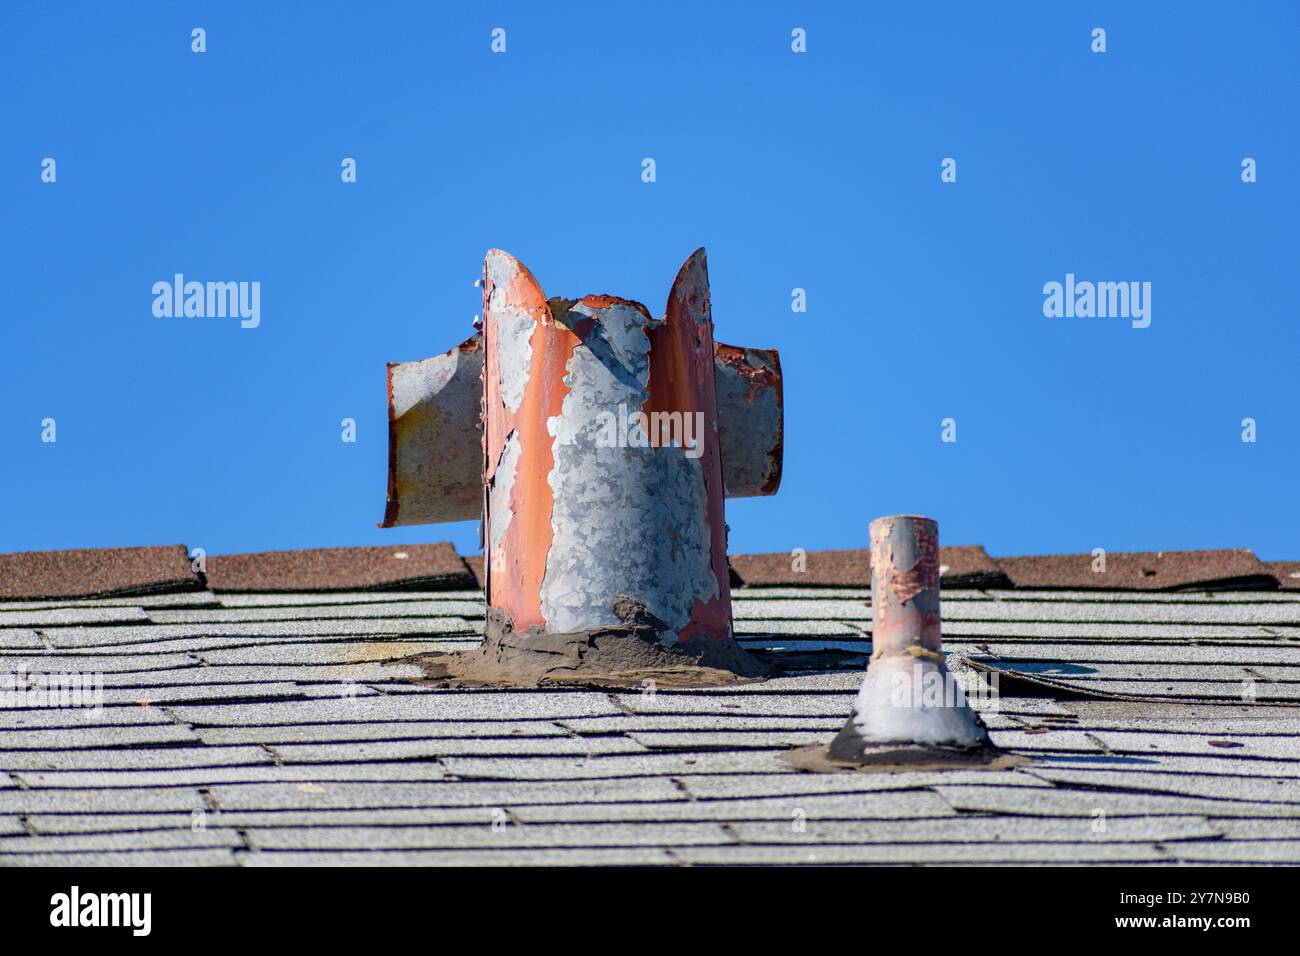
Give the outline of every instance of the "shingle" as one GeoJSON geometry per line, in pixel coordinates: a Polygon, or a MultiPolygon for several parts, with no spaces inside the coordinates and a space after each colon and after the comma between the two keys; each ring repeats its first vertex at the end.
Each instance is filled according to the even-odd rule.
{"type": "Polygon", "coordinates": [[[826,717],[759,717],[731,714],[659,714],[648,713],[634,715],[622,714],[610,717],[568,718],[558,722],[564,727],[578,733],[628,733],[654,731],[707,733],[715,732],[730,733],[745,731],[770,732],[811,730],[835,733],[843,725],[846,715],[826,717]]]}
{"type": "Polygon", "coordinates": [[[0,599],[50,599],[147,593],[162,590],[201,589],[201,582],[193,571],[184,545],[143,547],[32,552],[0,554],[0,599]]]}
{"type": "Polygon", "coordinates": [[[872,651],[870,641],[862,638],[854,640],[812,640],[784,639],[778,636],[770,636],[762,639],[739,639],[740,646],[750,651],[769,651],[776,655],[782,655],[787,659],[792,655],[826,655],[832,652],[836,657],[829,659],[839,666],[858,666],[858,670],[865,670],[866,660],[872,651]],[[853,660],[854,656],[862,660],[853,660]]]}
{"type": "MultiPolygon", "coordinates": [[[[804,587],[765,586],[760,588],[748,588],[741,586],[733,586],[731,593],[733,603],[754,600],[788,599],[801,600],[811,597],[863,601],[869,601],[871,596],[870,584],[842,587],[819,587],[814,590],[804,587]]],[[[953,598],[958,600],[971,592],[957,591],[953,593],[953,598]]]]}
{"type": "Polygon", "coordinates": [[[757,732],[694,731],[671,731],[631,732],[629,737],[645,747],[654,750],[694,751],[791,748],[826,741],[835,732],[817,729],[757,732]]]}
{"type": "Polygon", "coordinates": [[[678,861],[664,849],[655,847],[582,848],[539,849],[513,848],[474,850],[444,849],[429,851],[376,851],[254,852],[241,851],[236,855],[241,866],[341,867],[346,866],[411,866],[492,867],[557,865],[564,866],[580,866],[675,865],[678,861]]]}
{"type": "Polygon", "coordinates": [[[1100,788],[1120,789],[1145,793],[1164,793],[1256,802],[1300,803],[1300,778],[1234,775],[1228,776],[1191,773],[1034,766],[1029,772],[1051,782],[1100,788]]]}
{"type": "Polygon", "coordinates": [[[751,630],[761,626],[753,622],[764,621],[824,619],[837,622],[854,621],[870,622],[872,609],[863,601],[848,599],[750,599],[733,603],[733,615],[737,622],[737,629],[744,627],[751,630]]]}
{"type": "Polygon", "coordinates": [[[1287,562],[1264,562],[1267,571],[1277,579],[1280,587],[1285,590],[1300,590],[1300,561],[1291,561],[1287,562]]]}
{"type": "Polygon", "coordinates": [[[0,762],[7,766],[6,751],[30,750],[51,753],[67,749],[93,749],[118,746],[134,746],[196,742],[200,739],[187,727],[169,723],[132,726],[102,726],[88,723],[81,727],[17,730],[6,730],[0,738],[0,762]]]}
{"type": "Polygon", "coordinates": [[[450,543],[444,543],[266,552],[208,557],[206,574],[208,585],[214,591],[274,592],[281,591],[328,591],[409,588],[439,589],[476,587],[475,580],[450,543]]]}
{"type": "MultiPolygon", "coordinates": [[[[258,683],[222,684],[190,686],[155,686],[147,688],[125,688],[105,687],[102,692],[102,702],[105,707],[157,706],[161,704],[198,705],[223,701],[231,702],[260,701],[275,698],[295,699],[320,693],[330,696],[346,696],[347,692],[341,687],[316,686],[310,687],[289,682],[264,682],[258,683]]],[[[358,684],[353,692],[357,694],[371,694],[374,692],[358,684]]]]}
{"type": "Polygon", "coordinates": [[[1277,625],[1266,628],[1257,624],[1159,623],[1129,621],[1108,623],[1086,620],[1071,622],[1028,620],[1010,622],[1005,620],[973,621],[945,618],[942,625],[945,644],[988,638],[1025,641],[1118,641],[1126,645],[1159,641],[1182,643],[1191,640],[1242,641],[1253,644],[1278,636],[1274,631],[1277,625]]]}
{"type": "Polygon", "coordinates": [[[1102,686],[1114,682],[1136,683],[1145,681],[1158,683],[1195,684],[1231,683],[1233,695],[1239,697],[1243,680],[1253,680],[1261,686],[1273,683],[1294,683],[1300,680],[1300,667],[1255,664],[1248,666],[1235,662],[1202,662],[1195,660],[1196,650],[1187,650],[1184,662],[1163,661],[1137,662],[1120,660],[1080,662],[1054,661],[1019,661],[988,657],[978,654],[971,655],[969,660],[1000,670],[1052,678],[1066,682],[1075,681],[1102,686]]]}
{"type": "Polygon", "coordinates": [[[444,720],[436,722],[429,721],[340,722],[275,726],[199,727],[195,732],[207,744],[264,743],[274,746],[279,744],[366,741],[392,741],[461,738],[506,738],[517,735],[532,737],[543,736],[567,737],[567,733],[558,726],[545,720],[525,721],[444,720]]]}
{"type": "Polygon", "coordinates": [[[210,828],[196,831],[187,826],[183,829],[68,835],[26,835],[18,837],[0,837],[0,865],[9,865],[12,855],[28,853],[100,852],[106,851],[209,848],[242,846],[243,842],[235,830],[210,828]]]}
{"type": "Polygon", "coordinates": [[[432,761],[407,761],[385,762],[373,761],[368,763],[348,764],[254,765],[226,767],[185,767],[173,769],[89,771],[24,771],[14,774],[29,787],[74,789],[85,788],[199,787],[233,783],[262,784],[266,783],[321,784],[332,782],[424,782],[444,779],[448,773],[441,765],[432,761]]]}
{"type": "Polygon", "coordinates": [[[7,866],[58,867],[208,867],[237,865],[236,851],[230,848],[198,849],[180,848],[109,852],[94,852],[42,853],[15,855],[5,860],[7,866]]]}
{"type": "Polygon", "coordinates": [[[736,822],[729,826],[742,843],[815,844],[946,844],[950,846],[984,843],[1069,843],[1160,842],[1174,840],[1219,838],[1220,832],[1199,816],[1119,817],[1096,826],[1094,819],[962,816],[945,819],[870,821],[849,821],[801,820],[796,824],[789,822],[736,822]]]}
{"type": "Polygon", "coordinates": [[[21,652],[44,649],[46,646],[36,631],[31,629],[9,627],[0,630],[0,653],[21,652]]]}
{"type": "MultiPolygon", "coordinates": [[[[137,606],[83,606],[26,611],[0,611],[0,627],[11,628],[40,628],[88,624],[140,623],[150,621],[143,609],[137,606]]],[[[4,635],[0,633],[0,643],[7,643],[4,635]]]]}
{"type": "Polygon", "coordinates": [[[142,690],[181,687],[196,687],[204,685],[272,683],[315,683],[380,682],[423,677],[423,669],[409,664],[358,663],[274,665],[218,665],[206,666],[191,659],[190,666],[152,671],[110,672],[102,674],[105,688],[133,688],[142,690]]]}
{"type": "Polygon", "coordinates": [[[65,607],[100,607],[133,606],[149,609],[153,608],[220,607],[216,594],[206,590],[138,594],[119,597],[54,598],[41,600],[0,601],[0,611],[18,611],[41,610],[65,607]]]}
{"type": "Polygon", "coordinates": [[[687,793],[698,799],[729,799],[807,795],[927,788],[939,783],[954,784],[971,781],[975,777],[980,785],[992,789],[1011,787],[1049,790],[1053,787],[1047,781],[1031,778],[1020,772],[945,771],[934,773],[907,772],[899,773],[852,773],[814,774],[810,773],[737,775],[724,773],[685,775],[676,778],[687,793]]]}
{"type": "MultiPolygon", "coordinates": [[[[684,800],[685,796],[669,778],[634,778],[584,781],[515,781],[504,783],[489,781],[451,781],[424,783],[364,783],[216,785],[209,791],[221,810],[321,809],[476,806],[494,808],[533,803],[597,803],[610,802],[684,800]]],[[[5,812],[7,794],[0,794],[0,812],[5,812]]]]}
{"type": "Polygon", "coordinates": [[[216,595],[216,606],[228,608],[302,608],[305,616],[310,616],[314,609],[345,605],[381,604],[396,601],[471,602],[482,612],[484,604],[484,593],[479,589],[403,590],[397,591],[328,591],[306,592],[223,592],[216,595]]]}
{"type": "Polygon", "coordinates": [[[353,700],[261,702],[238,705],[178,706],[169,709],[179,719],[197,726],[238,726],[371,720],[376,721],[403,721],[513,719],[559,719],[573,717],[612,715],[618,712],[607,695],[593,692],[518,692],[484,691],[464,692],[426,690],[419,694],[401,697],[371,697],[353,700]]]}
{"type": "Polygon", "coordinates": [[[1215,749],[1214,753],[1205,754],[1135,753],[1115,753],[1102,757],[1091,755],[1066,753],[1045,755],[1033,765],[1033,770],[1090,769],[1143,772],[1164,775],[1180,774],[1214,776],[1236,779],[1244,784],[1263,778],[1280,781],[1294,781],[1300,778],[1300,760],[1279,760],[1275,758],[1241,755],[1239,750],[1215,749]]]}
{"type": "Polygon", "coordinates": [[[606,737],[576,738],[565,735],[533,737],[447,737],[419,740],[302,744],[276,744],[271,747],[277,756],[288,763],[341,761],[360,762],[440,758],[446,756],[484,755],[501,756],[573,756],[642,753],[647,749],[639,743],[627,737],[606,737]]]}
{"type": "Polygon", "coordinates": [[[1069,709],[1075,712],[1077,727],[1098,731],[1132,731],[1159,735],[1170,733],[1245,735],[1253,734],[1276,735],[1300,735],[1300,716],[1294,708],[1262,708],[1251,705],[1182,705],[1171,707],[1158,704],[1099,701],[1069,701],[1069,709]]]}
{"type": "Polygon", "coordinates": [[[44,628],[42,633],[56,649],[88,651],[105,647],[111,653],[174,652],[269,643],[273,639],[285,642],[298,641],[324,642],[352,640],[369,635],[386,637],[467,634],[475,633],[475,625],[460,618],[388,618],[379,619],[302,620],[270,622],[235,622],[203,625],[177,624],[142,626],[44,628]]]}
{"type": "Polygon", "coordinates": [[[53,672],[82,671],[122,674],[133,672],[155,672],[166,669],[193,667],[197,663],[193,657],[185,654],[155,654],[91,655],[51,651],[42,654],[21,656],[0,652],[0,667],[12,672],[19,670],[48,673],[53,672]]]}
{"type": "MultiPolygon", "coordinates": [[[[1279,590],[1257,591],[1235,590],[1143,591],[1044,589],[989,589],[975,594],[968,594],[965,598],[977,600],[1020,601],[1034,603],[1048,602],[1123,603],[1149,603],[1272,604],[1300,602],[1300,594],[1279,590]]],[[[959,592],[954,594],[954,598],[961,596],[959,592]]]]}
{"type": "Polygon", "coordinates": [[[1170,860],[1170,854],[1155,844],[1131,843],[936,843],[887,845],[754,846],[688,847],[674,850],[674,855],[686,863],[697,865],[814,864],[821,865],[851,864],[1020,863],[1128,863],[1170,860]]]}
{"type": "Polygon", "coordinates": [[[734,622],[734,634],[741,639],[758,639],[774,636],[807,639],[837,637],[847,638],[856,641],[870,641],[862,630],[836,620],[817,620],[796,618],[789,620],[776,620],[762,617],[751,620],[739,620],[734,622]]]}
{"type": "Polygon", "coordinates": [[[397,641],[376,640],[349,642],[341,641],[300,643],[254,643],[233,647],[198,650],[191,656],[211,665],[306,665],[332,663],[386,662],[411,656],[445,649],[450,646],[459,646],[446,641],[427,641],[410,638],[397,641]]]}
{"type": "Polygon", "coordinates": [[[1084,663],[1103,662],[1133,665],[1157,663],[1251,665],[1300,667],[1300,645],[1284,644],[1274,640],[1251,646],[1243,643],[1219,644],[1187,640],[1168,644],[1112,644],[1057,642],[1050,644],[1004,643],[993,641],[983,642],[984,651],[999,658],[1002,664],[1017,667],[1030,662],[1084,663]]]}
{"type": "Polygon", "coordinates": [[[1067,681],[1054,677],[1050,678],[1056,686],[1068,686],[1085,692],[1132,697],[1150,701],[1165,699],[1172,701],[1197,700],[1231,702],[1243,700],[1247,686],[1259,703],[1273,702],[1287,704],[1300,703],[1300,685],[1254,680],[1247,685],[1244,677],[1222,681],[1153,679],[1147,680],[1093,679],[1084,675],[1072,677],[1067,681]]]}
{"type": "Polygon", "coordinates": [[[42,771],[91,771],[152,770],[262,764],[270,764],[274,761],[270,753],[257,746],[206,747],[202,746],[176,746],[172,747],[139,747],[80,749],[45,749],[29,751],[0,751],[0,760],[9,771],[27,778],[27,772],[42,771]]]}
{"type": "Polygon", "coordinates": [[[1100,754],[1104,752],[1101,743],[1089,735],[1072,729],[1055,727],[1030,729],[990,730],[990,737],[996,746],[1015,751],[1070,751],[1100,754]]]}
{"type": "Polygon", "coordinates": [[[990,620],[1002,622],[1043,621],[1084,623],[1195,624],[1243,625],[1250,624],[1281,624],[1300,625],[1300,603],[1289,602],[1265,603],[1152,602],[1148,603],[1126,602],[1086,602],[968,601],[946,606],[943,611],[944,621],[990,620]]]}
{"type": "Polygon", "coordinates": [[[1168,590],[1172,589],[1245,587],[1276,588],[1276,581],[1269,569],[1247,549],[1231,550],[1144,552],[1109,552],[1105,554],[1104,571],[1092,570],[1103,565],[1091,554],[1059,555],[1024,557],[998,557],[997,562],[1016,588],[1168,590]]]}
{"type": "Polygon", "coordinates": [[[314,605],[307,607],[280,607],[189,609],[169,609],[152,611],[148,618],[157,624],[218,625],[233,623],[303,620],[320,621],[356,618],[372,619],[405,618],[419,618],[442,619],[459,615],[480,616],[483,612],[482,605],[467,601],[421,601],[394,600],[358,605],[314,605]]]}
{"type": "Polygon", "coordinates": [[[697,800],[650,803],[574,804],[546,804],[511,807],[511,815],[522,822],[657,821],[709,820],[724,822],[751,820],[780,820],[787,824],[825,819],[893,821],[910,818],[952,817],[956,812],[935,793],[927,790],[892,790],[846,794],[792,794],[784,797],[728,800],[697,800]]]}
{"type": "Polygon", "coordinates": [[[1300,817],[1300,805],[1282,803],[1254,802],[1244,799],[1190,796],[1097,789],[1070,789],[1063,787],[996,787],[966,782],[940,783],[934,787],[938,794],[956,809],[964,812],[1037,816],[1061,816],[1096,819],[1099,811],[1109,817],[1167,815],[1205,815],[1255,817],[1300,817]]]}
{"type": "MultiPolygon", "coordinates": [[[[866,549],[789,553],[785,552],[730,556],[731,568],[745,586],[778,586],[819,587],[828,586],[870,588],[870,551],[866,549]]],[[[1010,582],[980,546],[945,546],[940,549],[941,585],[947,588],[1005,587],[1010,582]]]]}
{"type": "Polygon", "coordinates": [[[452,774],[463,779],[526,780],[565,779],[593,779],[607,777],[652,776],[722,773],[739,774],[793,771],[779,756],[780,751],[759,751],[705,752],[687,754],[674,752],[652,753],[628,756],[596,755],[588,759],[563,757],[538,756],[530,758],[449,756],[442,760],[452,774]]]}
{"type": "Polygon", "coordinates": [[[659,690],[654,695],[636,694],[619,694],[616,699],[627,712],[642,715],[671,714],[732,714],[748,716],[837,716],[846,717],[851,712],[853,697],[852,693],[806,693],[788,694],[754,691],[747,693],[688,693],[659,690]]]}
{"type": "Polygon", "coordinates": [[[207,803],[196,788],[130,788],[126,789],[39,790],[16,790],[0,791],[0,813],[79,813],[136,812],[166,810],[187,811],[206,808],[207,803]]]}
{"type": "Polygon", "coordinates": [[[110,713],[106,711],[96,712],[82,708],[33,708],[11,709],[0,708],[0,729],[9,730],[58,727],[77,728],[96,726],[149,724],[167,724],[172,722],[166,714],[160,711],[143,708],[124,709],[110,713]]]}
{"type": "Polygon", "coordinates": [[[732,555],[729,559],[732,569],[745,586],[787,585],[805,587],[828,586],[870,587],[870,570],[869,551],[861,549],[802,552],[797,553],[785,552],[742,555],[732,555]]]}
{"type": "MultiPolygon", "coordinates": [[[[455,823],[490,824],[493,818],[493,810],[481,807],[445,807],[385,809],[364,807],[340,810],[300,810],[236,811],[204,810],[201,817],[208,827],[234,828],[356,825],[365,826],[455,823]]],[[[195,818],[192,810],[145,813],[82,814],[34,814],[27,818],[29,825],[38,833],[59,834],[110,832],[128,830],[190,828],[195,818]]]]}
{"type": "Polygon", "coordinates": [[[384,827],[325,827],[254,829],[248,831],[249,842],[258,850],[388,850],[395,849],[534,848],[622,846],[682,846],[730,843],[735,842],[722,827],[711,821],[660,823],[649,826],[633,823],[536,824],[520,825],[508,822],[496,827],[490,824],[384,827]]]}
{"type": "Polygon", "coordinates": [[[1300,863],[1300,840],[1282,840],[1278,841],[1225,841],[1193,842],[1170,844],[1167,850],[1177,859],[1190,863],[1213,863],[1217,864],[1238,862],[1247,863],[1300,863]]]}
{"type": "Polygon", "coordinates": [[[1288,819],[1268,818],[1245,818],[1223,817],[1210,819],[1211,824],[1229,840],[1300,840],[1300,813],[1296,816],[1288,819]]]}

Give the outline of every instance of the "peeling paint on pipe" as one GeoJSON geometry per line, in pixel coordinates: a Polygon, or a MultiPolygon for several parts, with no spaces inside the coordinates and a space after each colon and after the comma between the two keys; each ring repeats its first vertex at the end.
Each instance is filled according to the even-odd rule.
{"type": "Polygon", "coordinates": [[[614,606],[619,596],[630,596],[660,623],[659,640],[666,645],[701,637],[731,640],[720,456],[711,361],[701,362],[699,355],[713,356],[703,252],[689,259],[673,288],[667,318],[656,321],[640,303],[604,295],[550,304],[530,272],[510,256],[495,250],[487,258],[484,308],[487,573],[487,605],[508,614],[516,632],[533,626],[554,634],[620,625],[614,606]],[[704,423],[698,455],[683,447],[619,447],[602,427],[621,409],[699,414],[704,423]]]}

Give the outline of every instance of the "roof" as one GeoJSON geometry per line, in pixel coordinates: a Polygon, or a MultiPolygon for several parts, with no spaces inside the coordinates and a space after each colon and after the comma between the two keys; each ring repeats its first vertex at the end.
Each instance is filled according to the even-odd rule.
{"type": "Polygon", "coordinates": [[[399,661],[416,653],[472,647],[482,632],[483,596],[444,550],[401,546],[356,554],[278,556],[270,561],[209,558],[204,577],[138,552],[0,557],[0,673],[102,672],[105,703],[99,720],[67,707],[0,710],[0,864],[515,864],[1300,862],[1300,596],[1297,583],[1243,552],[1185,552],[1179,558],[1108,556],[1107,588],[1081,590],[1078,567],[1093,557],[1007,560],[967,553],[965,588],[945,554],[944,637],[951,668],[997,671],[1001,697],[977,702],[997,744],[1029,759],[1015,770],[824,774],[799,773],[781,758],[789,748],[830,739],[847,718],[870,650],[869,592],[860,576],[866,552],[808,553],[803,572],[770,558],[733,557],[737,638],[781,669],[772,680],[718,689],[638,692],[445,690],[412,682],[421,671],[399,661]],[[984,559],[1012,586],[968,586],[973,573],[990,581],[984,559]],[[240,571],[235,590],[220,590],[222,564],[240,571]]]}

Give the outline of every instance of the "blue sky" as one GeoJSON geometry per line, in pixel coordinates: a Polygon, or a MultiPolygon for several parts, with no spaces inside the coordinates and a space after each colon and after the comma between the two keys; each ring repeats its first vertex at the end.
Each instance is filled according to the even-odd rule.
{"type": "Polygon", "coordinates": [[[785,479],[777,497],[729,502],[732,551],[865,547],[871,518],[901,511],[936,517],[945,543],[982,543],[994,554],[1251,547],[1264,559],[1300,558],[1300,339],[1297,300],[1300,14],[1295,4],[656,3],[652,4],[124,3],[0,5],[0,187],[4,315],[0,331],[0,551],[184,542],[210,552],[449,540],[475,551],[475,523],[381,530],[386,470],[385,362],[429,357],[464,338],[481,303],[474,285],[485,249],[501,246],[529,265],[550,295],[621,294],[662,310],[675,269],[698,245],[708,247],[717,338],[781,350],[787,407],[785,479]],[[179,272],[195,279],[260,281],[261,326],[243,330],[235,320],[153,317],[151,286],[179,272]],[[1151,282],[1153,322],[1043,316],[1043,285],[1070,273],[1082,280],[1151,282]],[[340,182],[341,158],[357,159],[358,182],[340,182]],[[792,288],[807,289],[807,313],[791,313],[792,288]],[[957,182],[939,181],[944,157],[957,159],[957,182]],[[1258,182],[1241,182],[1242,158],[1257,160],[1258,182]],[[192,28],[207,30],[207,53],[191,52],[192,28]],[[807,30],[807,53],[791,52],[792,28],[807,30]],[[340,441],[342,418],[357,420],[357,442],[340,441]],[[506,53],[490,52],[492,28],[506,29],[506,53]],[[1106,53],[1090,51],[1092,28],[1106,29],[1106,53]],[[57,182],[41,182],[43,158],[57,160],[57,182]],[[956,419],[957,442],[941,442],[942,419],[956,419]],[[640,181],[645,156],[656,159],[657,182],[640,181]],[[1241,441],[1244,417],[1257,420],[1257,442],[1241,441]],[[40,441],[46,417],[57,421],[57,442],[40,441]]]}

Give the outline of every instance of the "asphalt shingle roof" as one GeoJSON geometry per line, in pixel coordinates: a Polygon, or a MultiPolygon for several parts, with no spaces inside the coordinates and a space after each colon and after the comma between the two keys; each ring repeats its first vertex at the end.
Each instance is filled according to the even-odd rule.
{"type": "Polygon", "coordinates": [[[799,773],[781,758],[786,749],[831,738],[849,713],[871,646],[867,588],[739,587],[733,596],[738,638],[784,671],[756,685],[654,692],[443,690],[411,682],[418,669],[399,662],[412,654],[473,646],[482,634],[482,594],[476,591],[256,593],[187,592],[128,598],[23,599],[0,602],[0,672],[102,672],[105,702],[99,719],[72,708],[0,710],[0,864],[519,864],[1300,862],[1300,595],[1283,591],[948,590],[944,594],[944,639],[953,669],[999,671],[1004,695],[980,705],[997,744],[1029,759],[1015,770],[842,774],[799,773]]]}

